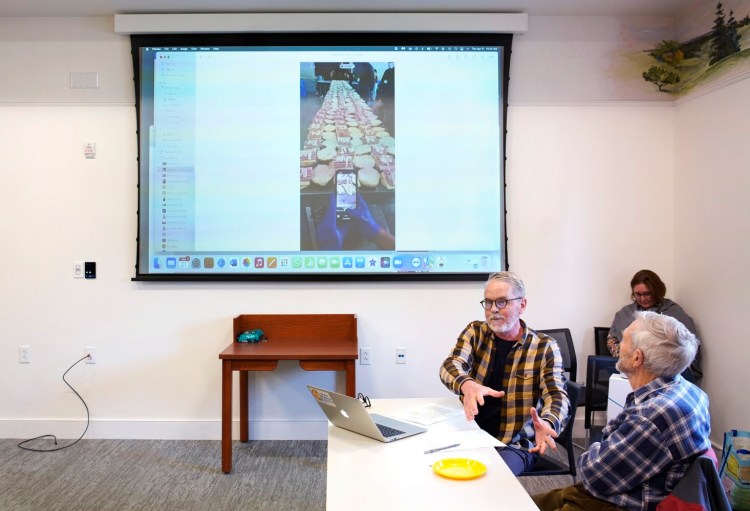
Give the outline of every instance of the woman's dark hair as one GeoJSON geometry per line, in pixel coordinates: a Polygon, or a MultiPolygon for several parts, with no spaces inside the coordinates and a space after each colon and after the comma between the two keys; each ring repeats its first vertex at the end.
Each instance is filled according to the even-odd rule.
{"type": "MultiPolygon", "coordinates": [[[[666,286],[657,274],[650,270],[645,269],[637,272],[630,281],[631,292],[633,291],[634,287],[640,284],[646,285],[652,294],[655,301],[655,303],[660,303],[664,298],[666,294],[666,286]]],[[[635,295],[631,293],[631,298],[635,301],[635,295]]]]}

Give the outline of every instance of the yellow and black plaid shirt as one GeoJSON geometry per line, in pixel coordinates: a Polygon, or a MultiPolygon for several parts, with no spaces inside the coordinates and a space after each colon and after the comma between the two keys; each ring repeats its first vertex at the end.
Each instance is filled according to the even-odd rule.
{"type": "MultiPolygon", "coordinates": [[[[502,399],[499,440],[509,445],[520,444],[525,447],[533,446],[534,430],[529,411],[530,407],[535,407],[541,418],[549,422],[559,434],[567,421],[570,406],[564,383],[561,354],[556,341],[551,337],[531,331],[521,319],[521,325],[524,331],[523,340],[515,343],[507,357],[502,377],[502,389],[506,394],[502,399]]],[[[454,393],[460,395],[460,385],[471,378],[481,385],[486,380],[492,366],[496,343],[506,341],[498,340],[486,321],[473,321],[461,333],[451,354],[444,362],[440,370],[441,381],[454,393]]]]}

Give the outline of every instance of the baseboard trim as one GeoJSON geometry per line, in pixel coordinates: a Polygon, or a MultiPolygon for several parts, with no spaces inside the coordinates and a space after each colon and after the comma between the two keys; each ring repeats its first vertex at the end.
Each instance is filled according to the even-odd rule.
{"type": "MultiPolygon", "coordinates": [[[[576,417],[574,424],[573,431],[573,438],[587,438],[585,426],[585,421],[583,417],[576,417]]],[[[720,453],[723,446],[712,439],[711,440],[711,444],[714,449],[720,453]]],[[[584,410],[580,409],[577,413],[581,413],[584,410]]],[[[598,425],[601,426],[601,424],[598,425]]]]}
{"type": "MultiPolygon", "coordinates": [[[[166,421],[130,420],[92,420],[84,439],[147,439],[170,440],[221,440],[221,420],[174,420],[166,421]]],[[[265,420],[249,422],[249,440],[327,440],[328,422],[321,420],[280,421],[265,420]]],[[[0,438],[13,439],[25,439],[52,433],[60,439],[77,439],[86,428],[86,422],[78,420],[7,420],[0,420],[0,438]]],[[[583,417],[577,417],[574,424],[574,438],[587,438],[583,417]]],[[[239,420],[234,420],[232,426],[232,439],[239,440],[239,420]]],[[[713,447],[720,451],[723,446],[712,440],[713,447]]]]}
{"type": "MultiPolygon", "coordinates": [[[[221,420],[162,420],[158,421],[146,420],[100,420],[91,420],[84,439],[153,439],[176,440],[221,440],[221,420]]],[[[249,422],[249,440],[323,440],[327,439],[328,422],[320,420],[301,420],[297,421],[283,420],[270,420],[254,421],[249,422]]],[[[86,421],[76,420],[47,420],[43,419],[13,420],[0,420],[0,438],[26,439],[51,433],[61,439],[77,439],[86,428],[86,421]]],[[[232,424],[232,439],[239,439],[239,420],[234,420],[232,424]]]]}

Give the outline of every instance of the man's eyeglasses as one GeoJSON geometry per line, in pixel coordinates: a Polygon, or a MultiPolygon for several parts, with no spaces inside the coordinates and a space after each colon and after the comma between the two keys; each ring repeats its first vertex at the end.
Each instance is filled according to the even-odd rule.
{"type": "Polygon", "coordinates": [[[495,300],[485,299],[479,302],[485,310],[492,310],[493,303],[498,309],[503,309],[509,304],[507,303],[511,301],[523,299],[523,297],[519,297],[515,298],[508,299],[504,298],[500,298],[495,300]]]}
{"type": "Polygon", "coordinates": [[[648,298],[652,297],[652,293],[650,292],[646,292],[638,293],[640,292],[635,292],[633,293],[636,298],[648,298]]]}

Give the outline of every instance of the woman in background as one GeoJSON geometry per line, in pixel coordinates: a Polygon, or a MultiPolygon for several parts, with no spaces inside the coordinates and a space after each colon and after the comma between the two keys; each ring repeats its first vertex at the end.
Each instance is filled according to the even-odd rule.
{"type": "MultiPolygon", "coordinates": [[[[624,307],[617,312],[608,334],[607,345],[611,355],[618,358],[623,332],[632,322],[635,318],[635,313],[639,311],[652,311],[672,317],[678,320],[692,333],[697,336],[695,325],[692,318],[675,302],[666,298],[666,286],[657,274],[653,271],[644,269],[637,272],[630,281],[632,303],[624,307]]],[[[701,378],[703,374],[700,364],[700,348],[698,354],[687,370],[682,374],[688,381],[695,382],[701,378]]]]}

